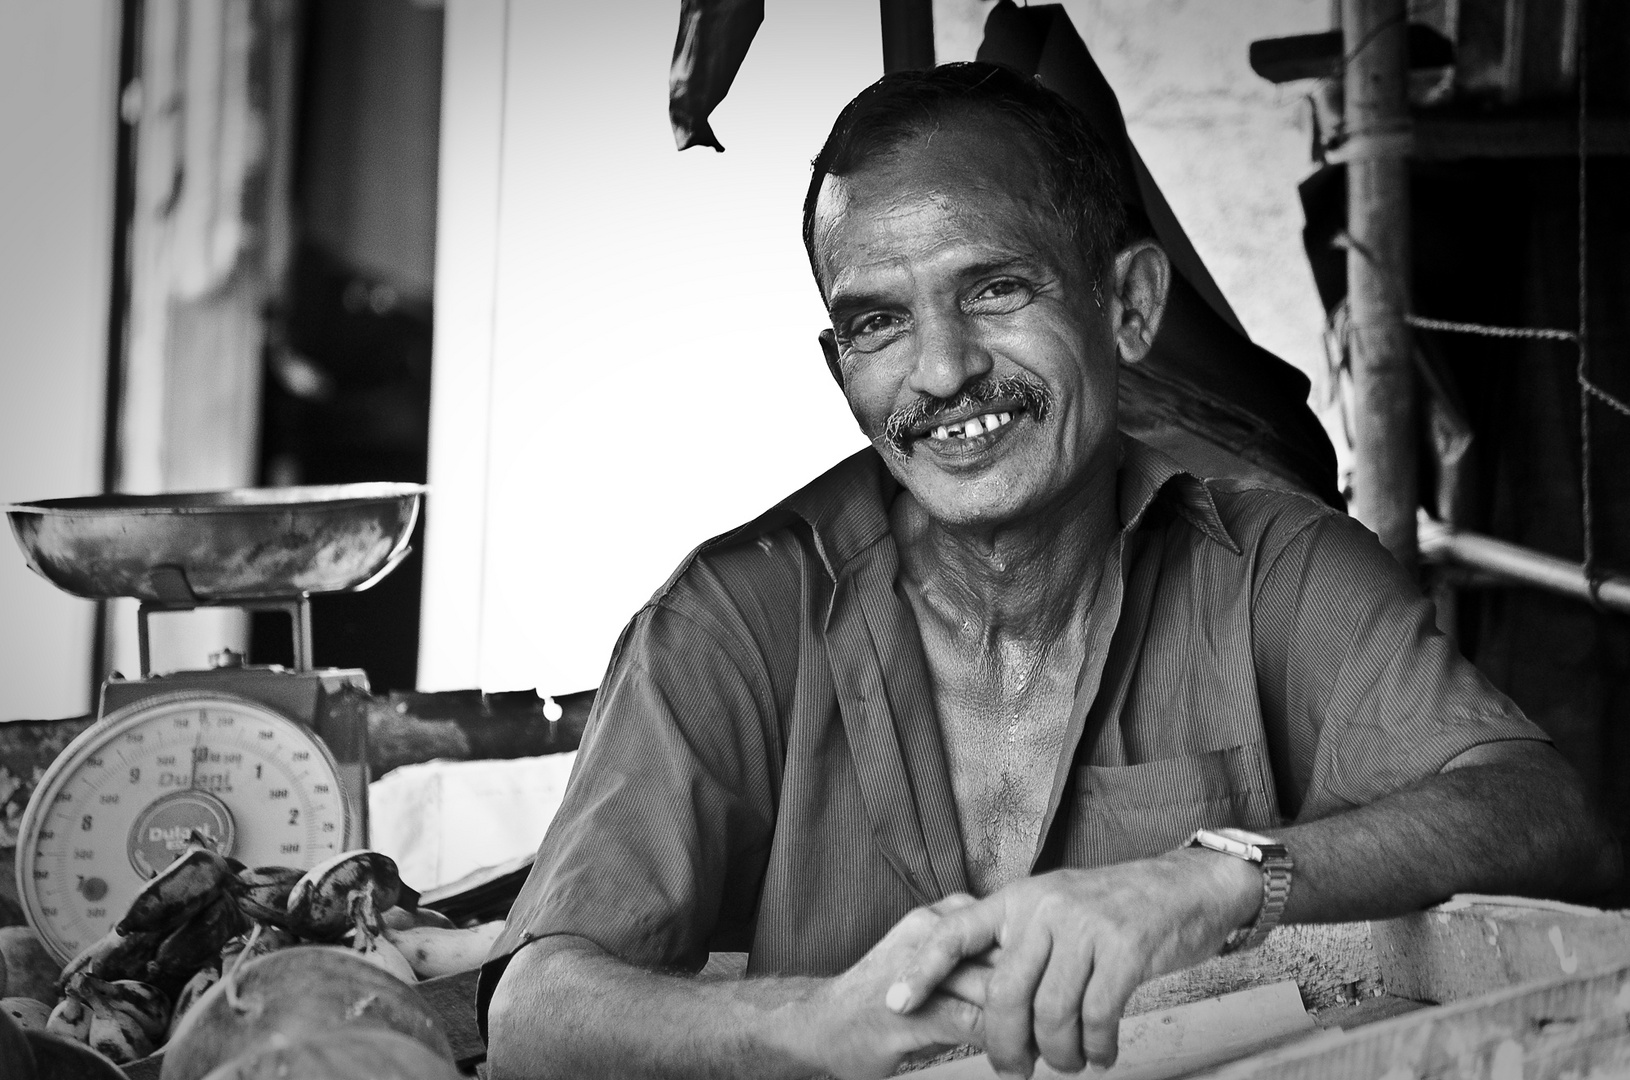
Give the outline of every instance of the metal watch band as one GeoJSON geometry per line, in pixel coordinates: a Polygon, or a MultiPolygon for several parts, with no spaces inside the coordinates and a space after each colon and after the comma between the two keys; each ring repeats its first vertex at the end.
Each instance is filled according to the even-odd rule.
{"type": "Polygon", "coordinates": [[[1187,846],[1199,846],[1257,864],[1262,872],[1263,898],[1256,917],[1248,926],[1240,927],[1230,932],[1221,951],[1223,955],[1256,948],[1280,922],[1290,893],[1294,863],[1286,848],[1268,837],[1236,828],[1201,829],[1194,833],[1187,846]]]}
{"type": "Polygon", "coordinates": [[[1259,946],[1281,919],[1291,890],[1294,863],[1286,848],[1278,844],[1257,844],[1257,848],[1261,853],[1263,900],[1256,918],[1249,927],[1243,927],[1231,933],[1225,943],[1222,954],[1249,950],[1259,946]]]}

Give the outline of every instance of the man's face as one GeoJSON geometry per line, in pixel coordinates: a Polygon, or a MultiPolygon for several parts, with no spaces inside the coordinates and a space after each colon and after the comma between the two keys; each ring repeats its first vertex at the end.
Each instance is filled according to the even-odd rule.
{"type": "Polygon", "coordinates": [[[1043,509],[1074,488],[1087,469],[1102,467],[1115,435],[1116,356],[1109,322],[1095,304],[1093,274],[1052,207],[1028,143],[1005,132],[996,118],[973,115],[951,121],[844,177],[827,177],[814,215],[816,263],[833,325],[843,386],[852,411],[897,478],[936,520],[952,525],[994,528],[1043,509]]]}

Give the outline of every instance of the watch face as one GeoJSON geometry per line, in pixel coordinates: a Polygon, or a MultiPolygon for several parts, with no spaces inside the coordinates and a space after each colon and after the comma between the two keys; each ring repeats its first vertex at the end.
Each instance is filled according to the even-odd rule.
{"type": "Polygon", "coordinates": [[[1239,842],[1255,846],[1268,845],[1276,845],[1278,840],[1242,829],[1230,827],[1223,827],[1212,831],[1239,842]]]}

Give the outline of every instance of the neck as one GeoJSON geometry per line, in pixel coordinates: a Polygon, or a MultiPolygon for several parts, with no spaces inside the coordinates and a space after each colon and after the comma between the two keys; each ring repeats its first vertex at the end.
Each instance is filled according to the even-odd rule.
{"type": "Polygon", "coordinates": [[[931,519],[908,491],[900,492],[891,515],[903,572],[929,612],[967,644],[991,650],[1005,643],[1028,643],[1045,647],[1084,615],[1119,529],[1115,461],[1113,452],[1057,503],[1023,519],[994,527],[972,528],[951,527],[931,519]]]}

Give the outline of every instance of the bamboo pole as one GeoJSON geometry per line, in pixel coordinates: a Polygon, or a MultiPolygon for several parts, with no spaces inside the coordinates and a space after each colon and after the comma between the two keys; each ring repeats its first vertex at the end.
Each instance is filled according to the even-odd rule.
{"type": "Polygon", "coordinates": [[[1432,563],[1461,567],[1487,574],[1501,582],[1534,587],[1560,595],[1596,604],[1605,609],[1630,614],[1630,578],[1613,574],[1603,575],[1593,584],[1581,565],[1494,538],[1464,531],[1423,517],[1419,526],[1419,542],[1423,560],[1432,563]]]}
{"type": "Polygon", "coordinates": [[[1345,60],[1344,81],[1349,243],[1347,261],[1350,326],[1349,353],[1355,391],[1354,515],[1377,534],[1390,552],[1410,571],[1417,566],[1416,530],[1417,478],[1414,377],[1409,329],[1405,321],[1410,295],[1409,123],[1406,76],[1406,0],[1341,0],[1345,60]]]}

